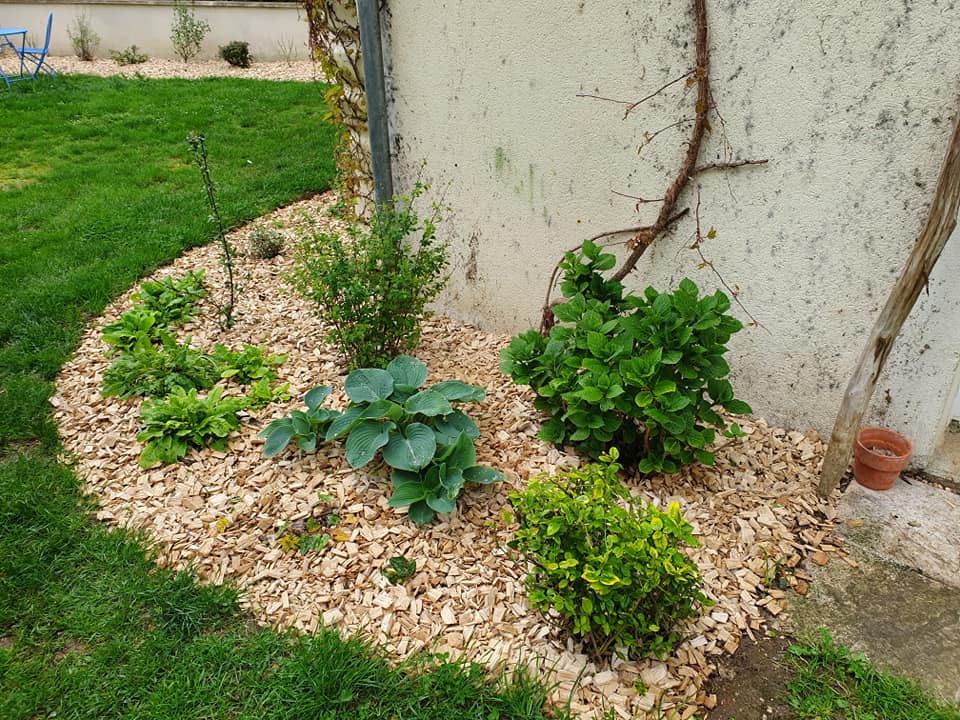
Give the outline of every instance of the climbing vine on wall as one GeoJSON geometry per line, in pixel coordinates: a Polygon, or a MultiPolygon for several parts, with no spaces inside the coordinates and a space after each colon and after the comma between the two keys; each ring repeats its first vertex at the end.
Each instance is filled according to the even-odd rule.
{"type": "Polygon", "coordinates": [[[362,214],[364,208],[372,205],[372,173],[368,139],[366,103],[364,91],[359,24],[355,2],[348,0],[304,0],[309,26],[309,40],[314,57],[331,86],[324,96],[329,109],[327,118],[339,124],[342,131],[337,153],[337,167],[344,194],[357,203],[350,208],[362,214]]]}
{"type": "MultiPolygon", "coordinates": [[[[682,118],[652,133],[646,133],[638,152],[664,132],[671,129],[690,128],[684,155],[679,168],[662,197],[655,199],[636,198],[638,212],[642,205],[660,204],[654,223],[598,233],[589,239],[594,241],[615,236],[627,235],[631,236],[624,244],[629,252],[620,267],[615,270],[610,279],[619,282],[632,272],[640,258],[655,240],[663,235],[679,220],[689,214],[689,209],[679,207],[691,180],[704,173],[717,170],[728,170],[745,166],[766,164],[766,159],[730,159],[720,162],[703,163],[700,159],[704,136],[712,131],[711,116],[720,126],[722,131],[725,124],[717,109],[712,93],[709,71],[708,19],[705,0],[692,0],[691,9],[695,24],[695,54],[692,65],[680,75],[639,100],[621,100],[585,94],[578,95],[623,105],[625,119],[640,105],[682,82],[685,88],[697,92],[691,117],[682,118]]],[[[757,323],[739,300],[737,291],[729,286],[711,262],[704,256],[702,248],[705,239],[714,236],[712,228],[706,235],[701,233],[699,210],[699,188],[697,188],[696,203],[696,230],[690,247],[698,252],[702,267],[709,268],[732,295],[733,299],[751,319],[751,324],[757,323]]],[[[542,314],[540,332],[546,336],[556,320],[552,308],[562,300],[551,300],[558,279],[559,263],[551,275],[542,314]]],[[[579,245],[571,251],[580,250],[579,245]]]]}

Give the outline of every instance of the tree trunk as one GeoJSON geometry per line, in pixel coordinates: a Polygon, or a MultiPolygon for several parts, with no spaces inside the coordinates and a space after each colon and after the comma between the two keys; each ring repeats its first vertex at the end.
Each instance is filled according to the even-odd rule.
{"type": "Polygon", "coordinates": [[[929,276],[956,224],[958,208],[960,204],[960,115],[958,115],[942,167],[926,223],[882,311],[877,319],[851,379],[846,389],[830,439],[820,478],[819,490],[820,496],[827,496],[836,488],[850,460],[856,433],[867,410],[878,379],[894,342],[923,288],[927,286],[929,276]]]}

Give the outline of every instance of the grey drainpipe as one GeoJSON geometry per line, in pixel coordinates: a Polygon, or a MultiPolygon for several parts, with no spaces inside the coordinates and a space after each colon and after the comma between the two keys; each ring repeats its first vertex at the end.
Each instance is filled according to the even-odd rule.
{"type": "Polygon", "coordinates": [[[358,14],[366,101],[368,129],[370,142],[375,203],[379,206],[390,201],[393,196],[393,188],[384,75],[379,8],[380,0],[356,0],[358,14]]]}

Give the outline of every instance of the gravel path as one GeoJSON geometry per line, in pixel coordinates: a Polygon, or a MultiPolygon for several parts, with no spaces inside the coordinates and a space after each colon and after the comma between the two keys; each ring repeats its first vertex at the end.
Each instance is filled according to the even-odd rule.
{"type": "Polygon", "coordinates": [[[48,62],[57,72],[65,74],[83,74],[101,76],[119,75],[129,77],[142,76],[148,78],[182,78],[193,79],[205,77],[237,77],[268,80],[282,80],[313,81],[321,78],[319,67],[309,60],[290,62],[254,62],[250,68],[245,69],[232,66],[222,60],[196,60],[186,63],[175,60],[152,58],[141,64],[122,66],[109,59],[96,59],[92,61],[82,61],[72,56],[47,57],[48,62]]]}

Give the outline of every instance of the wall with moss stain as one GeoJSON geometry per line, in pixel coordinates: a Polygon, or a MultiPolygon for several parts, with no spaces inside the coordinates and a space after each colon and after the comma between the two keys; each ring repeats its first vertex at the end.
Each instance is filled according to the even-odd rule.
{"type": "MultiPolygon", "coordinates": [[[[759,414],[786,426],[829,431],[855,360],[926,216],[954,114],[960,107],[960,6],[948,0],[759,3],[747,0],[709,2],[714,94],[725,122],[708,135],[703,158],[721,160],[729,147],[737,157],[769,158],[768,166],[702,175],[702,220],[719,233],[704,249],[765,328],[743,331],[730,345],[735,384],[759,414]]],[[[396,176],[400,190],[410,183],[422,161],[454,211],[446,227],[453,243],[455,268],[442,304],[449,313],[496,330],[517,331],[538,323],[548,273],[563,251],[598,231],[650,222],[657,210],[613,193],[659,198],[679,164],[686,134],[668,130],[638,154],[643,136],[690,114],[692,93],[665,92],[624,119],[622,106],[576,96],[580,93],[635,100],[690,68],[693,30],[688,0],[624,3],[610,0],[450,1],[439,6],[427,0],[389,1],[385,19],[396,176]]],[[[892,355],[870,419],[910,434],[920,463],[925,462],[949,411],[960,365],[960,240],[953,238],[892,355]]],[[[686,275],[711,291],[717,282],[688,248],[692,225],[688,219],[648,252],[628,282],[670,288],[686,275]]],[[[680,207],[696,201],[689,193],[680,207]]]]}

